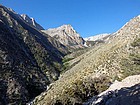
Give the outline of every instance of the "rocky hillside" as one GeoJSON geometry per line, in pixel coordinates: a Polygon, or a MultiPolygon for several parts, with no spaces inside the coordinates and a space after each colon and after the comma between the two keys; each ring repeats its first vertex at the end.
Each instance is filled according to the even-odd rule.
{"type": "Polygon", "coordinates": [[[97,95],[108,88],[113,81],[117,80],[121,80],[128,76],[140,73],[140,16],[139,16],[132,19],[113,35],[108,42],[95,47],[89,51],[73,60],[73,61],[77,61],[80,60],[80,62],[75,62],[75,66],[73,66],[70,70],[66,71],[63,75],[60,76],[59,80],[54,83],[50,86],[49,90],[43,93],[39,96],[33,101],[33,105],[58,105],[56,104],[63,105],[80,105],[84,102],[88,100],[90,98],[95,95],[97,95]]]}
{"type": "Polygon", "coordinates": [[[43,32],[58,40],[59,42],[68,47],[72,49],[77,49],[85,47],[84,46],[84,39],[75,31],[71,25],[63,25],[57,28],[54,28],[46,30],[42,30],[42,32],[43,32]]]}
{"type": "Polygon", "coordinates": [[[30,18],[28,15],[24,14],[22,14],[21,17],[30,25],[34,27],[39,30],[44,30],[44,28],[37,23],[34,18],[30,18]]]}
{"type": "Polygon", "coordinates": [[[140,75],[133,75],[135,76],[130,76],[121,81],[122,82],[116,81],[112,84],[111,85],[108,89],[97,96],[95,96],[88,101],[89,102],[84,103],[84,105],[139,105],[140,101],[139,99],[140,95],[140,75]]]}
{"type": "Polygon", "coordinates": [[[63,45],[51,37],[46,35],[46,33],[44,37],[44,34],[34,27],[28,24],[28,22],[23,19],[20,15],[16,13],[12,10],[0,5],[0,105],[25,105],[27,102],[35,97],[45,90],[49,84],[58,78],[60,74],[60,69],[62,65],[62,60],[63,56],[67,53],[67,50],[64,45],[63,45]]]}

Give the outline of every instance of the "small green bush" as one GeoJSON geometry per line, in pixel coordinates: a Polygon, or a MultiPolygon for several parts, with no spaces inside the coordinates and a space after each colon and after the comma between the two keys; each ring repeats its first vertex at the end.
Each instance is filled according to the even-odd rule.
{"type": "Polygon", "coordinates": [[[132,48],[133,47],[137,47],[136,46],[140,47],[140,38],[136,39],[135,39],[133,43],[131,43],[132,48]]]}
{"type": "Polygon", "coordinates": [[[124,78],[125,77],[132,75],[140,74],[140,54],[131,54],[128,59],[122,59],[120,65],[121,63],[121,68],[123,71],[124,78]]]}
{"type": "Polygon", "coordinates": [[[64,63],[65,63],[75,58],[65,58],[61,61],[64,63]]]}

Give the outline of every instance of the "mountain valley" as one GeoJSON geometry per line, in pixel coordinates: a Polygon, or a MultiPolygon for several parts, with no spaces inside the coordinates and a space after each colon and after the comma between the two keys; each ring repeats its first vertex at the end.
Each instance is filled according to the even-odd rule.
{"type": "Polygon", "coordinates": [[[122,105],[139,105],[140,87],[140,82],[139,78],[140,74],[140,16],[137,16],[132,19],[116,32],[107,34],[101,34],[94,36],[86,38],[82,38],[78,32],[69,24],[66,24],[56,28],[45,29],[35,21],[35,19],[31,18],[27,15],[23,14],[21,15],[17,13],[11,9],[0,5],[0,105],[116,105],[115,103],[122,105]],[[131,98],[134,101],[127,103],[128,99],[130,102],[131,98]],[[121,100],[121,95],[125,100],[121,100]],[[131,97],[126,97],[128,95],[131,97]],[[119,104],[119,99],[121,102],[119,104]],[[133,84],[129,83],[133,82],[133,84]]]}

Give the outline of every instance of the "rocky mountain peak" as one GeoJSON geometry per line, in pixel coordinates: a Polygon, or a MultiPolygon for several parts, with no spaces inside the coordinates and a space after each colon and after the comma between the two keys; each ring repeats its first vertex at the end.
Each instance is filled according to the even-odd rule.
{"type": "Polygon", "coordinates": [[[136,17],[135,17],[128,22],[123,26],[121,26],[123,27],[119,29],[121,30],[119,30],[115,33],[113,34],[115,35],[119,38],[123,38],[122,37],[126,39],[124,40],[130,40],[130,36],[132,38],[139,35],[140,27],[139,29],[140,25],[140,15],[136,17]]]}
{"type": "Polygon", "coordinates": [[[22,16],[24,20],[29,21],[30,19],[30,17],[29,16],[25,14],[21,14],[21,16],[22,16]]]}
{"type": "Polygon", "coordinates": [[[75,36],[79,37],[81,36],[75,31],[77,30],[73,30],[75,29],[69,24],[67,25],[63,25],[57,28],[64,31],[69,35],[77,35],[75,36]]]}
{"type": "Polygon", "coordinates": [[[21,17],[30,25],[34,27],[39,30],[44,30],[44,28],[36,22],[34,18],[30,18],[29,16],[25,14],[21,14],[21,17]]]}
{"type": "Polygon", "coordinates": [[[74,28],[69,24],[67,25],[63,25],[59,27],[55,28],[51,28],[47,30],[43,30],[41,31],[51,36],[52,37],[53,37],[63,44],[64,45],[74,48],[80,48],[84,46],[83,43],[84,45],[84,40],[81,36],[80,38],[80,34],[77,33],[75,29],[74,31],[74,28]]]}

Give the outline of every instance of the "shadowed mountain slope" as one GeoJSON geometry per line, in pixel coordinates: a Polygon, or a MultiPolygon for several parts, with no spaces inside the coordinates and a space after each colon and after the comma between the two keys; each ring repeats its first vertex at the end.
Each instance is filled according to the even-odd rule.
{"type": "Polygon", "coordinates": [[[31,26],[25,21],[23,19],[20,15],[16,13],[12,10],[0,5],[0,98],[0,104],[5,105],[9,104],[12,105],[17,105],[21,104],[23,105],[33,98],[38,95],[45,90],[46,90],[48,84],[49,84],[58,78],[60,74],[60,69],[62,65],[62,61],[61,63],[63,57],[68,51],[66,47],[51,37],[46,35],[46,33],[44,37],[44,34],[34,27],[31,26]]]}

